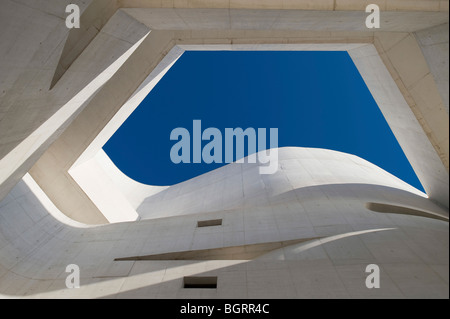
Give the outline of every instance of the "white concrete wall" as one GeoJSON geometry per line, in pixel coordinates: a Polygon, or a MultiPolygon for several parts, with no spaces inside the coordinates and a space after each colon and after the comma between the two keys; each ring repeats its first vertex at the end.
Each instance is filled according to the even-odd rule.
{"type": "MultiPolygon", "coordinates": [[[[325,10],[273,10],[269,8],[265,10],[256,9],[220,8],[200,8],[196,9],[186,8],[134,8],[124,7],[124,11],[151,28],[158,30],[289,30],[301,31],[305,30],[326,31],[367,31],[365,23],[367,15],[364,5],[360,10],[339,11],[325,10]]],[[[382,22],[378,31],[412,32],[448,22],[448,12],[436,11],[400,11],[391,10],[382,12],[382,22]]]]}
{"type": "Polygon", "coordinates": [[[171,199],[174,207],[181,207],[172,217],[162,217],[165,207],[161,207],[158,219],[90,227],[74,223],[62,215],[28,175],[15,188],[0,204],[0,294],[4,297],[56,298],[93,298],[97,297],[120,298],[300,298],[304,297],[333,298],[363,297],[372,298],[448,298],[448,257],[449,247],[448,222],[422,217],[371,212],[365,208],[367,201],[402,205],[443,215],[448,214],[404,184],[378,168],[353,156],[322,150],[288,148],[280,151],[280,172],[273,175],[259,175],[258,168],[245,165],[230,165],[184,183],[179,191],[200,190],[190,197],[179,194],[171,199]],[[302,238],[307,242],[270,252],[254,260],[192,260],[114,261],[115,258],[138,256],[285,241],[302,238]],[[211,290],[182,289],[183,276],[218,276],[218,288],[211,290]],[[365,286],[365,267],[373,262],[381,267],[381,288],[368,290],[365,286]],[[81,289],[65,289],[65,267],[76,263],[81,269],[81,289]],[[196,228],[197,220],[223,218],[223,226],[196,228]],[[186,213],[200,201],[203,206],[196,212],[186,213]],[[360,170],[366,172],[363,177],[356,173],[360,170]],[[215,208],[208,212],[207,205],[215,208]],[[244,202],[239,200],[244,193],[244,202]]]}
{"type": "Polygon", "coordinates": [[[449,110],[449,34],[449,23],[445,23],[440,25],[416,32],[415,35],[426,59],[437,85],[437,87],[444,103],[447,113],[449,110]]]}
{"type": "MultiPolygon", "coordinates": [[[[214,6],[202,1],[164,2],[170,9],[162,9],[162,2],[131,0],[111,1],[111,6],[95,6],[92,1],[77,1],[90,24],[81,34],[69,33],[64,22],[66,1],[4,0],[0,12],[0,57],[0,294],[4,297],[82,297],[200,298],[205,297],[243,298],[336,297],[448,297],[448,222],[423,217],[373,212],[366,208],[366,202],[392,204],[448,217],[448,208],[444,209],[383,171],[353,157],[331,152],[291,149],[280,152],[282,168],[278,174],[260,177],[255,167],[232,165],[179,185],[148,198],[138,210],[152,219],[99,226],[87,226],[74,221],[66,216],[82,217],[94,223],[108,222],[96,206],[71,178],[68,171],[144,80],[176,45],[249,45],[331,43],[372,43],[404,98],[423,130],[415,130],[431,144],[414,161],[424,166],[422,174],[434,189],[429,193],[443,206],[449,199],[443,195],[448,187],[448,114],[443,107],[442,83],[446,78],[436,74],[436,51],[428,51],[427,32],[432,35],[432,44],[441,33],[432,28],[448,22],[448,1],[377,1],[387,13],[382,32],[367,31],[353,19],[364,18],[360,1],[267,1],[262,4],[253,0],[215,1],[214,6]],[[275,243],[300,238],[304,243],[270,252],[256,260],[113,261],[117,258],[258,244],[275,243]],[[184,290],[181,279],[187,275],[218,275],[218,290],[184,290]],[[81,39],[76,44],[87,46],[65,71],[53,90],[48,90],[57,71],[77,49],[70,50],[66,39],[81,39]],[[376,262],[381,268],[382,289],[365,289],[365,265],[376,262]],[[75,263],[81,267],[81,289],[65,289],[65,267],[75,263]],[[223,218],[221,227],[196,228],[197,220],[223,218]],[[89,35],[90,26],[102,28],[94,38],[89,35]],[[110,19],[111,11],[124,6],[132,9],[120,10],[110,19]],[[32,173],[36,180],[26,173],[39,160],[32,173]],[[134,10],[142,6],[150,7],[145,10],[134,10]],[[151,12],[159,15],[149,20],[151,12]]],[[[398,121],[409,130],[411,121],[398,121]]]]}
{"type": "MultiPolygon", "coordinates": [[[[62,211],[72,218],[86,223],[97,224],[106,222],[103,214],[67,172],[68,168],[78,164],[104,141],[133,108],[143,95],[175,60],[171,52],[178,49],[233,50],[261,50],[265,49],[290,50],[294,47],[307,50],[320,47],[327,49],[349,50],[360,71],[386,117],[419,178],[432,199],[444,206],[448,206],[448,124],[448,117],[443,115],[444,110],[439,107],[441,100],[438,91],[429,89],[432,78],[426,62],[414,37],[405,32],[336,31],[332,32],[324,31],[316,24],[299,26],[300,30],[266,30],[236,29],[212,30],[208,25],[180,26],[184,28],[195,27],[195,30],[163,31],[153,31],[123,66],[95,96],[85,108],[76,120],[48,150],[32,169],[31,174],[62,211]],[[364,43],[373,43],[375,47],[362,48],[364,43]],[[140,84],[147,77],[148,85],[140,84]],[[302,27],[315,31],[302,31],[302,27]],[[377,71],[376,77],[371,74],[373,70],[377,71]]],[[[119,10],[112,20],[137,25],[137,30],[154,27],[157,19],[141,20],[148,25],[142,25],[130,16],[123,16],[127,10],[119,10]]],[[[98,43],[93,42],[85,51],[88,57],[98,50],[98,43]]],[[[142,14],[158,14],[169,10],[142,10],[142,14]]],[[[214,15],[202,15],[202,21],[210,20],[214,24],[214,15]]],[[[260,16],[262,12],[244,11],[253,16],[260,16]]],[[[193,10],[190,14],[202,14],[203,10],[193,10]]],[[[432,19],[424,19],[430,23],[437,23],[432,19]]],[[[72,69],[72,73],[84,70],[72,69]]],[[[416,19],[408,18],[412,24],[416,19]]],[[[245,20],[247,16],[240,17],[245,20]]]]}
{"type": "Polygon", "coordinates": [[[422,196],[426,195],[372,164],[356,156],[328,150],[296,148],[281,148],[279,152],[279,171],[273,175],[259,175],[257,164],[241,164],[233,163],[218,170],[206,173],[194,179],[170,187],[148,198],[138,207],[137,211],[142,219],[148,219],[214,211],[226,209],[231,210],[242,207],[263,206],[295,199],[297,195],[294,190],[303,188],[320,190],[321,186],[326,188],[332,185],[340,185],[345,189],[346,185],[358,185],[375,184],[407,191],[422,196]]]}
{"type": "Polygon", "coordinates": [[[103,152],[101,148],[146,96],[185,50],[203,50],[284,51],[288,50],[303,51],[317,50],[322,51],[344,51],[348,52],[388,123],[428,194],[433,199],[447,207],[448,203],[448,175],[443,173],[445,168],[440,158],[435,152],[433,146],[424,133],[423,129],[377,53],[374,45],[361,43],[337,44],[279,44],[185,45],[175,46],[95,139],[78,159],[69,171],[71,175],[109,221],[124,221],[136,218],[136,210],[146,197],[159,192],[165,188],[142,185],[132,181],[126,177],[114,166],[103,152]],[[105,193],[115,194],[115,205],[105,205],[100,203],[105,201],[105,193]],[[119,199],[122,204],[118,204],[119,199]]]}
{"type": "MultiPolygon", "coordinates": [[[[349,50],[349,54],[358,69],[373,97],[384,116],[389,126],[427,193],[431,198],[445,207],[449,207],[449,176],[440,156],[436,152],[433,146],[416,117],[385,66],[374,46],[370,45],[349,50]]],[[[440,131],[445,136],[444,125],[440,131]]]]}
{"type": "MultiPolygon", "coordinates": [[[[24,72],[22,80],[16,80],[15,88],[2,104],[11,110],[9,117],[3,121],[0,146],[6,154],[0,166],[0,198],[4,196],[51,144],[77,116],[76,112],[52,134],[38,136],[32,134],[33,130],[58,109],[65,105],[80,90],[109,66],[116,56],[121,54],[152,28],[169,28],[170,19],[148,19],[149,16],[181,15],[188,23],[181,24],[176,32],[154,31],[150,36],[115,75],[90,99],[86,99],[86,104],[72,110],[83,111],[77,120],[49,150],[32,170],[32,174],[59,208],[73,218],[92,223],[102,223],[107,221],[72,179],[67,171],[102,128],[113,116],[146,76],[151,73],[174,45],[199,44],[250,44],[332,42],[348,43],[361,42],[374,42],[383,60],[423,129],[443,164],[445,171],[432,165],[433,176],[440,175],[445,178],[426,180],[422,178],[421,168],[414,167],[422,181],[430,195],[444,206],[448,206],[447,190],[438,186],[448,178],[448,117],[441,114],[439,93],[432,90],[434,84],[427,67],[421,63],[422,56],[415,53],[406,59],[401,57],[414,51],[415,39],[411,47],[408,35],[398,31],[416,31],[420,28],[430,27],[448,20],[447,8],[440,2],[418,2],[413,5],[404,3],[380,4],[397,23],[383,25],[383,32],[355,31],[353,20],[344,18],[362,14],[361,8],[354,4],[336,2],[334,7],[308,1],[295,3],[290,10],[275,4],[269,10],[251,2],[241,4],[242,11],[237,3],[228,3],[228,9],[217,3],[217,11],[194,9],[207,4],[195,3],[186,3],[192,10],[174,4],[172,9],[152,8],[137,10],[144,3],[127,1],[129,9],[119,10],[81,55],[71,66],[52,91],[48,92],[47,86],[52,79],[67,32],[64,23],[63,7],[58,8],[60,17],[52,32],[63,39],[60,43],[52,36],[38,49],[55,54],[47,60],[45,75],[33,77],[36,83],[27,85],[31,75],[24,72]],[[347,22],[342,24],[332,23],[333,19],[323,26],[322,14],[341,17],[347,22]],[[27,101],[33,101],[31,110],[23,111],[27,101]],[[268,29],[267,22],[274,19],[279,23],[268,29]],[[288,15],[307,17],[298,21],[288,15]],[[228,18],[232,17],[234,25],[226,25],[228,18]],[[27,87],[27,94],[23,94],[23,87],[27,87]],[[57,42],[59,50],[53,49],[57,42]],[[123,77],[127,79],[125,87],[123,77]],[[222,20],[225,25],[219,26],[222,20]]],[[[19,5],[17,9],[25,22],[28,15],[31,19],[29,23],[44,23],[45,18],[36,4],[30,7],[39,11],[36,15],[19,5]]],[[[87,4],[83,8],[91,15],[99,15],[103,20],[105,13],[98,8],[87,4]]],[[[30,64],[41,65],[41,53],[36,53],[36,60],[30,64]]],[[[22,30],[13,29],[15,33],[24,34],[24,44],[29,36],[22,30]]],[[[411,162],[424,163],[422,157],[411,162]]],[[[18,55],[17,59],[27,60],[18,55]]],[[[12,36],[6,42],[11,42],[12,36]]]]}

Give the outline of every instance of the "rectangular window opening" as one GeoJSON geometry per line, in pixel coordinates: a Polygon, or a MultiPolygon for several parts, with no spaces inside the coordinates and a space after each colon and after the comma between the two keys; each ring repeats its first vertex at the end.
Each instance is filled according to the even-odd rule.
{"type": "Polygon", "coordinates": [[[206,227],[217,226],[221,226],[222,224],[222,219],[214,219],[216,220],[212,220],[198,221],[197,223],[197,227],[206,227]]]}
{"type": "Polygon", "coordinates": [[[183,287],[189,289],[216,289],[217,287],[217,277],[184,277],[184,282],[183,287]]]}

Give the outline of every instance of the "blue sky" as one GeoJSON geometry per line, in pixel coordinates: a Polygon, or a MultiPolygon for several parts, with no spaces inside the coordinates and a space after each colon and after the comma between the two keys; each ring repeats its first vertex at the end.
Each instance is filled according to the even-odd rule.
{"type": "Polygon", "coordinates": [[[423,188],[350,57],[346,52],[277,52],[189,51],[183,55],[105,145],[104,150],[119,169],[132,179],[148,185],[172,185],[206,173],[226,164],[173,164],[170,158],[170,150],[176,142],[170,140],[171,131],[180,126],[192,132],[193,120],[202,120],[202,129],[216,127],[224,134],[226,128],[278,128],[279,147],[290,146],[309,147],[330,149],[357,155],[377,165],[422,191],[423,188]]]}

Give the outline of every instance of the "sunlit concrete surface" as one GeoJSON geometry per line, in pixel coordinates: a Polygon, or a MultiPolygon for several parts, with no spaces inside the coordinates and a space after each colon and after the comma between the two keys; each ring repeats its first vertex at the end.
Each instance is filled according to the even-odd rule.
{"type": "Polygon", "coordinates": [[[99,226],[84,226],[69,219],[56,208],[28,174],[23,179],[1,203],[0,212],[1,293],[6,296],[25,296],[35,298],[65,297],[86,298],[106,297],[175,298],[240,298],[379,297],[394,298],[417,297],[448,297],[448,212],[429,201],[425,195],[377,167],[353,155],[318,149],[284,148],[279,151],[279,171],[272,175],[260,175],[257,164],[232,164],[168,189],[148,198],[139,207],[143,220],[99,226]],[[427,212],[431,218],[371,211],[365,205],[370,202],[392,204],[427,212]],[[218,276],[218,289],[182,289],[183,276],[218,276]],[[365,266],[376,263],[381,269],[381,288],[368,290],[365,285],[365,266]],[[70,264],[79,265],[81,272],[81,289],[65,289],[65,267],[70,264]],[[140,256],[149,256],[189,251],[189,260],[172,260],[166,257],[159,260],[138,260],[140,256]],[[222,219],[222,226],[197,227],[197,221],[222,219]],[[256,243],[262,255],[250,259],[243,253],[256,243]],[[215,257],[214,251],[228,247],[226,256],[215,257]],[[301,242],[276,249],[277,245],[292,240],[301,242]],[[447,220],[438,220],[435,215],[447,220]]]}
{"type": "Polygon", "coordinates": [[[360,1],[261,1],[242,0],[230,1],[46,0],[4,0],[0,6],[0,219],[0,294],[4,297],[69,298],[122,297],[161,298],[222,298],[383,297],[402,298],[425,297],[448,298],[448,177],[449,149],[448,120],[448,1],[375,1],[382,11],[381,29],[365,29],[365,5],[360,1]],[[316,50],[343,50],[349,53],[426,191],[426,196],[377,167],[352,155],[324,150],[294,148],[280,149],[280,169],[275,175],[259,175],[256,166],[232,164],[189,181],[167,188],[140,185],[121,174],[101,150],[102,146],[185,50],[316,50]],[[183,276],[218,276],[218,289],[182,289],[183,276]],[[79,4],[82,11],[81,28],[70,31],[65,27],[65,7],[70,1],[79,4]],[[117,261],[113,259],[188,252],[195,260],[137,260],[117,261]],[[65,288],[66,268],[70,263],[79,265],[81,272],[81,289],[65,288]],[[374,263],[381,267],[381,289],[367,289],[365,267],[374,263]],[[384,204],[421,212],[419,216],[373,211],[368,203],[384,204]],[[265,253],[256,258],[240,260],[237,252],[258,243],[265,253]],[[196,228],[198,220],[223,219],[223,226],[196,228]],[[212,256],[221,248],[230,253],[229,260],[215,260],[212,256]],[[281,244],[291,240],[301,240],[292,246],[281,244]]]}
{"type": "MultiPolygon", "coordinates": [[[[132,112],[149,93],[163,75],[177,60],[185,50],[240,50],[283,51],[287,50],[308,51],[314,50],[323,51],[343,51],[348,52],[363,78],[379,107],[383,113],[396,137],[417,173],[429,195],[443,203],[447,207],[448,195],[448,175],[442,173],[446,170],[438,155],[434,151],[433,146],[425,135],[421,126],[393,80],[378,54],[374,45],[365,43],[346,43],[344,44],[262,44],[244,45],[177,45],[169,52],[159,65],[148,77],[76,161],[69,171],[70,175],[96,205],[102,214],[107,217],[109,221],[122,221],[135,219],[138,213],[130,208],[130,204],[135,210],[146,196],[158,192],[165,188],[146,186],[132,181],[121,173],[110,161],[101,149],[102,147],[132,112]],[[104,189],[110,189],[109,193],[114,194],[114,203],[104,208],[104,189]]],[[[53,166],[48,168],[54,170],[53,166]]]]}

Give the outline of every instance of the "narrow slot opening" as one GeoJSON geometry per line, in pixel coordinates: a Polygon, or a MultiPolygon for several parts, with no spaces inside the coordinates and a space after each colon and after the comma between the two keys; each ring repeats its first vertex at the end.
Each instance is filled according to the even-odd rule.
{"type": "Polygon", "coordinates": [[[374,212],[381,213],[386,213],[406,215],[419,216],[423,217],[436,219],[444,221],[449,222],[448,216],[444,216],[440,214],[436,213],[428,212],[410,208],[406,207],[387,204],[380,203],[376,203],[368,202],[366,204],[366,208],[374,212]]]}
{"type": "Polygon", "coordinates": [[[216,289],[217,287],[217,277],[184,277],[184,282],[183,287],[187,289],[216,289]]]}
{"type": "Polygon", "coordinates": [[[212,220],[198,221],[197,223],[197,227],[206,227],[217,226],[221,226],[222,224],[222,219],[214,219],[216,220],[212,220]]]}

